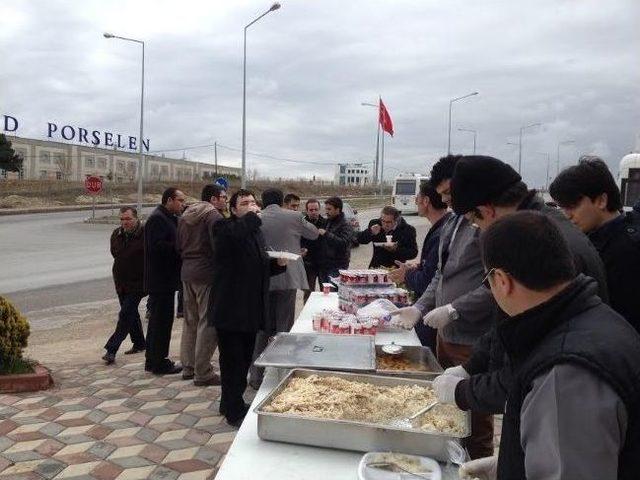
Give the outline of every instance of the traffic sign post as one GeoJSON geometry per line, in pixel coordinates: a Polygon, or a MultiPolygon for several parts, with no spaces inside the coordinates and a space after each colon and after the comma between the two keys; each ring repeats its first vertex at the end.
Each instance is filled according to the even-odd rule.
{"type": "Polygon", "coordinates": [[[228,190],[229,183],[227,179],[224,177],[220,177],[216,179],[214,183],[222,187],[226,190],[228,190]]]}
{"type": "Polygon", "coordinates": [[[86,193],[92,196],[93,200],[92,205],[92,217],[95,221],[95,216],[96,196],[102,192],[103,188],[103,181],[101,177],[95,176],[88,176],[85,180],[84,184],[86,193]]]}

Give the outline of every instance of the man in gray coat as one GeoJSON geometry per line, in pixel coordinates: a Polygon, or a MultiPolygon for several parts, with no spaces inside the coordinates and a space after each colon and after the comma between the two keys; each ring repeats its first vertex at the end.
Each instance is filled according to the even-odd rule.
{"type": "MultiPolygon", "coordinates": [[[[283,192],[278,189],[267,189],[262,194],[263,210],[261,214],[262,225],[261,230],[266,242],[267,250],[282,251],[301,254],[300,245],[301,238],[315,240],[319,234],[318,229],[312,224],[304,219],[301,213],[282,208],[284,197],[283,192]]],[[[254,355],[254,359],[261,354],[267,343],[268,338],[278,332],[288,332],[294,323],[296,296],[297,290],[308,290],[308,283],[302,257],[296,260],[288,262],[286,272],[271,277],[269,292],[269,313],[264,331],[258,333],[254,355]]],[[[252,387],[257,387],[261,382],[263,370],[252,366],[250,382],[252,387]]]]}
{"type": "MultiPolygon", "coordinates": [[[[448,368],[464,363],[471,355],[473,344],[491,328],[495,304],[486,301],[485,292],[477,290],[482,284],[484,274],[479,245],[479,229],[462,215],[453,215],[443,227],[440,239],[438,268],[431,282],[423,294],[413,306],[400,309],[394,319],[394,323],[408,329],[412,328],[424,317],[425,323],[438,330],[437,343],[437,358],[443,367],[448,368]]],[[[466,443],[472,458],[492,456],[493,450],[493,419],[491,415],[472,413],[472,434],[466,443]]],[[[431,181],[445,204],[451,205],[450,183],[456,164],[462,156],[448,156],[440,159],[434,166],[431,172],[431,181]]]]}

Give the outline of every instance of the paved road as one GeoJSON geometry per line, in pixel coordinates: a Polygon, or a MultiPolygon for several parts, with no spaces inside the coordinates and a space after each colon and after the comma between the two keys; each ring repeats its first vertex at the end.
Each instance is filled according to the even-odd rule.
{"type": "MultiPolygon", "coordinates": [[[[2,270],[0,277],[0,292],[12,300],[25,313],[53,307],[113,299],[115,294],[110,276],[112,261],[109,251],[109,236],[114,227],[110,225],[96,225],[82,223],[90,212],[65,212],[63,213],[34,214],[0,217],[0,236],[2,247],[0,251],[0,263],[2,270]]],[[[371,246],[362,246],[352,251],[352,265],[366,266],[371,256],[371,246]]],[[[407,221],[418,228],[418,241],[420,246],[426,232],[426,220],[413,216],[407,216],[407,221]]],[[[370,219],[378,215],[379,209],[367,209],[359,211],[359,218],[362,228],[366,227],[370,219]]]]}

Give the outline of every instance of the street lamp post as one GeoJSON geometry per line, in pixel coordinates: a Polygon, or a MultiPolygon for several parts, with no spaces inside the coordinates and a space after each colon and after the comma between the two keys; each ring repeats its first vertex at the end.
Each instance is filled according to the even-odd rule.
{"type": "Polygon", "coordinates": [[[247,34],[247,29],[252,25],[271,12],[277,10],[282,6],[278,3],[274,3],[269,9],[244,27],[243,59],[243,95],[242,118],[242,165],[241,188],[246,188],[246,54],[247,50],[246,46],[247,34]]]}
{"type": "Polygon", "coordinates": [[[560,147],[564,145],[575,144],[575,140],[566,140],[558,142],[557,147],[557,168],[556,175],[558,175],[560,171],[560,147]]]}
{"type": "MultiPolygon", "coordinates": [[[[378,182],[379,157],[380,149],[380,127],[379,116],[376,117],[377,128],[376,147],[376,151],[374,167],[374,184],[377,184],[378,182]]],[[[374,108],[379,109],[379,105],[371,103],[365,102],[361,102],[361,106],[369,106],[374,108]]]]}
{"type": "Polygon", "coordinates": [[[462,131],[469,132],[473,133],[473,155],[477,154],[476,153],[476,148],[477,132],[476,130],[470,129],[458,128],[458,131],[462,131]]]}
{"type": "Polygon", "coordinates": [[[144,162],[144,156],[143,149],[144,145],[143,138],[144,99],[144,78],[145,56],[145,45],[144,41],[118,36],[108,33],[104,33],[103,36],[108,39],[112,39],[113,38],[140,44],[142,47],[142,62],[141,85],[140,112],[140,119],[139,148],[139,160],[138,177],[137,208],[140,215],[142,214],[143,200],[143,184],[144,162]]]}
{"type": "Polygon", "coordinates": [[[535,152],[539,155],[542,155],[546,157],[546,167],[545,188],[548,193],[549,187],[549,179],[550,159],[550,154],[547,152],[535,152]]]}
{"type": "Polygon", "coordinates": [[[457,101],[473,96],[480,94],[476,91],[460,97],[455,98],[450,100],[449,105],[448,131],[448,137],[447,154],[450,155],[451,153],[451,136],[452,114],[452,104],[457,101]]]}
{"type": "Polygon", "coordinates": [[[522,139],[524,130],[537,126],[541,126],[541,123],[536,123],[532,124],[520,127],[519,134],[519,146],[518,167],[518,172],[521,176],[522,158],[522,139]]]}

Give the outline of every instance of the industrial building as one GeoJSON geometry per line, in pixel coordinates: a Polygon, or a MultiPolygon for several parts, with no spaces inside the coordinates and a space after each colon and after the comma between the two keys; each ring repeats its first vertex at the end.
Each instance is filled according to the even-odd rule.
{"type": "MultiPolygon", "coordinates": [[[[80,181],[91,175],[97,176],[119,182],[131,182],[136,180],[140,154],[113,149],[108,149],[89,146],[35,139],[6,135],[7,139],[12,142],[12,148],[24,159],[22,172],[18,173],[0,171],[0,178],[46,179],[80,181]]],[[[187,181],[212,178],[219,176],[240,176],[241,168],[220,165],[216,166],[212,164],[192,161],[185,159],[176,159],[158,155],[145,154],[144,171],[144,181],[187,181]]]]}
{"type": "Polygon", "coordinates": [[[335,167],[335,185],[354,186],[364,186],[372,183],[372,178],[371,167],[366,164],[356,163],[338,164],[335,167]]]}

